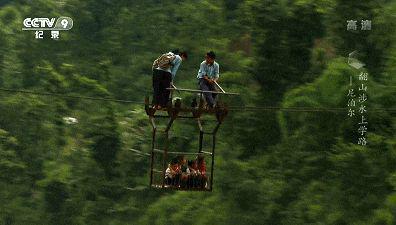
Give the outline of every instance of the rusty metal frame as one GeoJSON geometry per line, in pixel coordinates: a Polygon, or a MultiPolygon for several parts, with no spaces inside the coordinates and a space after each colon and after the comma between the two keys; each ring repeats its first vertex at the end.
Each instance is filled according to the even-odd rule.
{"type": "MultiPolygon", "coordinates": [[[[199,142],[198,153],[210,154],[212,158],[211,166],[210,183],[209,189],[204,189],[211,192],[213,188],[214,170],[216,140],[216,136],[217,132],[228,113],[228,109],[225,107],[217,107],[213,109],[204,109],[203,93],[206,91],[199,91],[187,89],[177,89],[173,84],[171,89],[171,96],[173,96],[173,91],[199,92],[200,98],[198,108],[187,108],[189,107],[182,108],[180,99],[176,100],[175,104],[173,107],[172,100],[166,109],[168,115],[155,115],[156,110],[150,107],[149,98],[146,96],[145,103],[145,110],[148,116],[153,131],[152,136],[150,171],[150,187],[157,186],[159,185],[153,185],[153,179],[155,151],[162,151],[158,149],[157,150],[155,145],[157,132],[157,127],[155,123],[155,118],[161,117],[164,118],[168,117],[169,120],[164,131],[165,137],[165,146],[163,151],[162,180],[161,188],[165,188],[165,173],[167,165],[167,160],[170,141],[169,138],[169,132],[174,122],[178,118],[189,118],[197,120],[199,131],[199,142]],[[215,114],[217,123],[212,132],[205,132],[201,122],[201,116],[206,113],[215,114]],[[203,151],[204,134],[208,134],[212,136],[212,147],[211,152],[207,152],[203,151]],[[179,112],[192,112],[192,117],[184,116],[179,116],[179,112]]],[[[221,92],[211,92],[211,93],[235,95],[237,93],[225,93],[223,89],[220,86],[221,92]]],[[[170,189],[184,190],[189,191],[189,189],[173,188],[170,189]]]]}

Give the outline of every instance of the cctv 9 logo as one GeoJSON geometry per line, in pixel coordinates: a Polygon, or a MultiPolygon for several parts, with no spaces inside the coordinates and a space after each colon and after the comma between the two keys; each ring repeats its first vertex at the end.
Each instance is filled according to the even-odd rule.
{"type": "Polygon", "coordinates": [[[21,30],[70,30],[73,26],[73,20],[69,17],[59,17],[58,19],[54,18],[26,18],[23,22],[24,28],[21,30]],[[56,19],[56,24],[55,22],[56,19]]]}

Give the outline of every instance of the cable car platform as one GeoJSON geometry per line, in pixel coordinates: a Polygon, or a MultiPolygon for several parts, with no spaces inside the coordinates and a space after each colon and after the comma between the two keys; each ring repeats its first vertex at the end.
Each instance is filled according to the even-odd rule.
{"type": "Polygon", "coordinates": [[[154,189],[162,189],[180,191],[212,191],[213,187],[216,138],[216,134],[228,113],[227,106],[218,100],[215,107],[210,108],[205,105],[204,98],[204,93],[213,93],[218,95],[238,95],[238,93],[227,93],[215,82],[217,86],[221,91],[207,91],[187,89],[177,89],[174,85],[167,89],[171,91],[171,97],[166,107],[159,109],[154,108],[152,104],[150,104],[149,97],[145,97],[145,110],[150,122],[152,129],[152,135],[150,169],[150,187],[154,189]],[[170,146],[170,137],[169,133],[173,124],[177,119],[190,119],[195,121],[199,130],[198,138],[199,142],[196,152],[171,151],[170,146]],[[180,98],[172,99],[175,92],[199,93],[199,100],[191,103],[189,106],[183,105],[180,98]],[[203,115],[214,116],[216,120],[210,120],[215,122],[210,131],[204,131],[204,124],[201,120],[203,115]],[[186,157],[196,158],[188,163],[199,165],[199,171],[192,168],[188,171],[194,171],[194,173],[188,173],[186,163],[186,157]],[[162,118],[169,119],[164,129],[158,130],[156,118],[162,118]],[[204,151],[204,135],[209,135],[212,139],[209,151],[204,151]],[[163,137],[164,144],[160,148],[159,135],[163,137]],[[178,161],[179,157],[183,160],[178,161]],[[185,168],[185,172],[184,170],[178,168],[185,168]]]}

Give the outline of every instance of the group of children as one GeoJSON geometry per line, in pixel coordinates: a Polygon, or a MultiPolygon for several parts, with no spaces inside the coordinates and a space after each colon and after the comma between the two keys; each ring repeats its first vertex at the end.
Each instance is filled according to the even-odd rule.
{"type": "Polygon", "coordinates": [[[199,155],[195,160],[189,160],[187,161],[184,155],[180,155],[172,159],[166,170],[165,175],[165,181],[166,185],[183,188],[207,188],[206,164],[203,156],[199,155]]]}

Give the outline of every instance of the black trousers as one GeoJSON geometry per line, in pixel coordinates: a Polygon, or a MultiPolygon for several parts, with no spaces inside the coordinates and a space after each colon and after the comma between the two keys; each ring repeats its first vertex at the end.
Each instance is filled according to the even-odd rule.
{"type": "Polygon", "coordinates": [[[170,90],[166,89],[170,87],[170,85],[172,78],[172,77],[171,73],[165,71],[154,69],[153,72],[153,92],[154,90],[153,98],[153,102],[151,102],[155,105],[159,105],[162,107],[166,107],[169,100],[170,90]]]}

